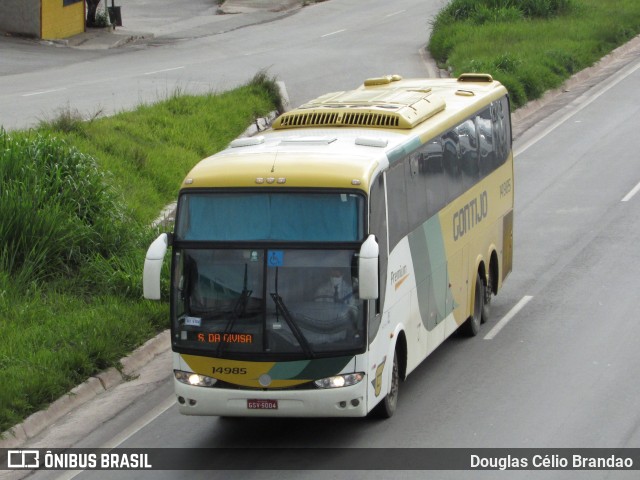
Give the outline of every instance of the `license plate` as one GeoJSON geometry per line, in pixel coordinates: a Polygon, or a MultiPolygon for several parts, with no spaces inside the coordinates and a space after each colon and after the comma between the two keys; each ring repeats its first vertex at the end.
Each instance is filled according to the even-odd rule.
{"type": "Polygon", "coordinates": [[[252,399],[247,399],[247,409],[265,409],[269,410],[274,409],[278,409],[278,404],[277,400],[252,399]]]}

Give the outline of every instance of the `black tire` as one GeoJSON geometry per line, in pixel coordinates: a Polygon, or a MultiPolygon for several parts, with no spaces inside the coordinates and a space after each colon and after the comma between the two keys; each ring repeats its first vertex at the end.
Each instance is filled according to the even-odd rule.
{"type": "Polygon", "coordinates": [[[489,274],[487,278],[487,283],[484,288],[484,303],[482,308],[481,321],[482,324],[486,323],[489,319],[491,310],[492,288],[491,274],[489,274]]]}
{"type": "Polygon", "coordinates": [[[397,353],[394,352],[392,371],[391,385],[389,391],[381,402],[376,406],[372,412],[374,417],[385,419],[392,417],[397,408],[397,404],[399,385],[400,380],[397,353]]]}
{"type": "Polygon", "coordinates": [[[474,304],[473,313],[462,326],[463,333],[467,336],[471,337],[476,336],[479,332],[482,321],[482,313],[485,301],[485,286],[479,273],[476,278],[475,287],[474,304]]]}

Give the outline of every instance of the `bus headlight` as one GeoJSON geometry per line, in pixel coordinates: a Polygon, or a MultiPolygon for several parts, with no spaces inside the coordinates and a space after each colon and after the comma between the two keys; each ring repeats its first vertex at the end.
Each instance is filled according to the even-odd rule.
{"type": "Polygon", "coordinates": [[[188,385],[206,387],[211,387],[218,381],[214,378],[198,374],[191,372],[187,372],[178,370],[174,370],[174,375],[176,379],[180,382],[188,385]]]}
{"type": "Polygon", "coordinates": [[[321,379],[314,382],[317,387],[322,388],[337,388],[349,386],[354,385],[360,382],[364,377],[364,373],[359,372],[357,373],[353,373],[341,375],[334,376],[321,379]]]}

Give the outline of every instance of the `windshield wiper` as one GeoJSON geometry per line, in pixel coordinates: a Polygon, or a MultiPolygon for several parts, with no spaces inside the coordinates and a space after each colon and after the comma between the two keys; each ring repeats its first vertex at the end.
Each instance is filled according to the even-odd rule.
{"type": "MultiPolygon", "coordinates": [[[[245,314],[248,301],[253,291],[247,289],[247,264],[245,263],[243,290],[236,301],[229,318],[224,328],[222,338],[225,338],[226,334],[230,333],[235,323],[235,321],[245,314]]],[[[220,355],[223,345],[226,345],[226,342],[219,341],[216,351],[216,356],[220,355]]]]}
{"type": "Polygon", "coordinates": [[[276,293],[271,293],[270,295],[276,305],[277,311],[281,313],[291,330],[296,339],[297,339],[305,354],[310,357],[315,357],[314,353],[309,343],[294,321],[290,313],[286,307],[281,297],[276,293]]]}
{"type": "Polygon", "coordinates": [[[247,264],[245,264],[244,276],[243,289],[241,293],[234,306],[233,311],[237,318],[242,317],[246,312],[248,301],[253,291],[247,289],[247,264]]]}
{"type": "MultiPolygon", "coordinates": [[[[230,333],[231,329],[232,329],[235,322],[239,317],[235,314],[235,308],[228,313],[231,313],[223,331],[222,338],[225,338],[226,334],[230,333]]],[[[226,342],[220,341],[216,349],[216,356],[220,355],[223,345],[226,346],[226,342]]]]}

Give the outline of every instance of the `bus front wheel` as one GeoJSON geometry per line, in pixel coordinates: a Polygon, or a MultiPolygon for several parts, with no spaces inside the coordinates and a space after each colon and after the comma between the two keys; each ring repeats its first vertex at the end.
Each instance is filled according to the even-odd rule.
{"type": "Polygon", "coordinates": [[[396,410],[397,406],[398,393],[400,380],[399,372],[399,368],[397,356],[397,352],[394,352],[392,370],[391,385],[384,399],[376,406],[372,412],[376,418],[384,418],[384,419],[392,417],[396,410]]]}

